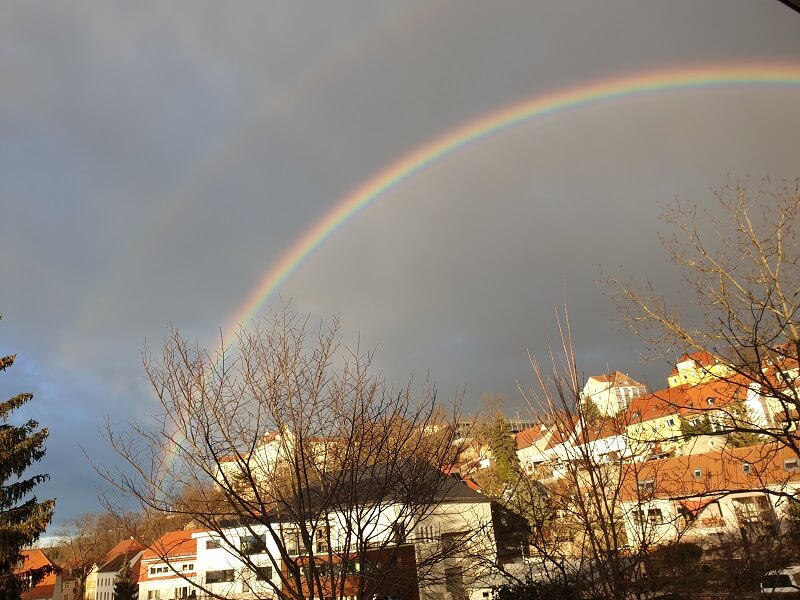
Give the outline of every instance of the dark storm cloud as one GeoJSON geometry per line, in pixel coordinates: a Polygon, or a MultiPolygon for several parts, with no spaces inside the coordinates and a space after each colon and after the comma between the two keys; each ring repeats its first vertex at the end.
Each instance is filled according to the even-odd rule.
{"type": "MultiPolygon", "coordinates": [[[[281,253],[335,202],[380,169],[441,133],[518,100],[584,82],[681,65],[800,59],[797,16],[777,2],[629,2],[607,3],[339,3],[335,5],[175,3],[9,3],[0,8],[0,187],[4,210],[0,221],[1,351],[19,353],[18,365],[0,378],[3,395],[29,389],[38,397],[29,412],[51,428],[49,492],[59,497],[57,520],[96,508],[97,485],[79,447],[98,457],[106,452],[98,431],[107,415],[119,424],[134,416],[147,419],[157,409],[143,377],[139,352],[146,341],[157,348],[170,323],[203,340],[211,340],[281,253]]],[[[526,349],[541,354],[565,285],[580,356],[586,370],[621,369],[658,383],[666,366],[638,363],[639,344],[609,322],[614,311],[601,283],[604,272],[675,282],[657,242],[659,204],[677,196],[702,202],[730,175],[792,177],[799,145],[795,91],[730,89],[623,100],[530,123],[464,150],[403,183],[339,231],[290,278],[280,292],[320,317],[341,313],[348,338],[379,346],[378,362],[393,381],[430,370],[446,397],[465,384],[471,406],[486,392],[501,392],[517,403],[516,380],[528,377],[526,349]]]]}

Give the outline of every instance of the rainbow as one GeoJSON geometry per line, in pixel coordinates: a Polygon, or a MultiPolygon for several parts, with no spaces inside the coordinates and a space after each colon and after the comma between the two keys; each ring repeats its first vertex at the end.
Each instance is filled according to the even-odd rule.
{"type": "Polygon", "coordinates": [[[782,87],[800,90],[800,63],[755,63],[669,69],[605,79],[553,92],[538,95],[489,113],[441,135],[414,149],[361,184],[337,202],[331,210],[309,228],[267,271],[238,308],[223,330],[225,339],[230,339],[240,326],[250,320],[270,297],[316,248],[368,205],[422,170],[470,145],[515,126],[542,117],[583,107],[600,102],[608,102],[623,98],[664,92],[742,86],[759,86],[782,87]]]}
{"type": "MultiPolygon", "coordinates": [[[[604,79],[553,92],[540,94],[484,115],[443,134],[412,150],[365,181],[338,201],[331,210],[315,223],[274,262],[231,317],[223,331],[223,339],[229,344],[240,327],[252,318],[269,298],[318,246],[367,206],[424,169],[468,146],[515,126],[543,117],[603,102],[658,93],[746,86],[773,87],[800,91],[800,63],[754,63],[747,64],[682,67],[604,79]]],[[[162,473],[165,477],[177,459],[176,447],[185,440],[180,432],[175,431],[165,452],[162,473]]]]}

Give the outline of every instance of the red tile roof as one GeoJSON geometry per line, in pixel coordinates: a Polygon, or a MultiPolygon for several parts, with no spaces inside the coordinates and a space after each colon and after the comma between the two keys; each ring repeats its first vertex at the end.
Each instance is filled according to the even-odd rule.
{"type": "Polygon", "coordinates": [[[610,387],[637,387],[645,385],[618,371],[615,371],[611,373],[591,376],[589,379],[593,379],[599,382],[605,382],[610,384],[610,387]]]}
{"type": "Polygon", "coordinates": [[[144,546],[133,538],[129,538],[119,542],[105,556],[104,562],[107,562],[118,556],[125,554],[132,556],[136,553],[146,548],[144,546]]]}
{"type": "Polygon", "coordinates": [[[19,568],[14,570],[17,573],[23,573],[30,570],[37,569],[48,566],[54,569],[53,572],[49,573],[35,586],[29,590],[25,591],[22,595],[22,600],[41,600],[47,598],[52,598],[55,590],[55,586],[58,580],[57,568],[47,557],[41,550],[38,549],[22,550],[23,561],[19,568]]]}
{"type": "Polygon", "coordinates": [[[192,555],[196,554],[197,550],[197,546],[196,539],[192,537],[192,533],[197,533],[202,530],[195,529],[193,530],[184,530],[168,532],[166,533],[149,547],[144,550],[142,560],[149,560],[158,559],[162,557],[172,557],[192,555]]]}
{"type": "Polygon", "coordinates": [[[695,385],[685,384],[657,391],[632,400],[627,410],[627,418],[630,423],[636,423],[673,415],[685,416],[702,413],[726,407],[733,402],[746,399],[747,391],[747,381],[742,378],[729,378],[724,380],[716,380],[695,385]],[[714,400],[709,404],[709,398],[714,400]]]}
{"type": "Polygon", "coordinates": [[[711,496],[743,490],[760,490],[767,486],[800,481],[800,470],[787,470],[784,461],[799,459],[791,449],[775,444],[766,444],[756,446],[727,449],[720,452],[711,452],[644,462],[631,469],[626,473],[621,496],[623,500],[636,500],[639,482],[653,480],[653,496],[660,498],[685,499],[711,496]],[[699,468],[699,477],[694,475],[699,468]]]}
{"type": "Polygon", "coordinates": [[[517,450],[521,450],[530,447],[537,441],[544,437],[544,436],[547,431],[546,425],[540,424],[528,429],[526,429],[516,434],[516,444],[517,450]]]}

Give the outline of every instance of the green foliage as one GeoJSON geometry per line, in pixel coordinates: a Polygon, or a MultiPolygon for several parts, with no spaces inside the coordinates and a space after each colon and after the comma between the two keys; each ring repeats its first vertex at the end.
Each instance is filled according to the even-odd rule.
{"type": "MultiPolygon", "coordinates": [[[[32,399],[32,395],[24,392],[0,404],[0,598],[11,600],[18,599],[24,590],[40,581],[51,570],[47,568],[26,571],[23,575],[13,574],[21,565],[22,549],[31,545],[39,538],[51,520],[55,504],[54,500],[37,501],[35,495],[27,498],[38,484],[48,480],[47,474],[37,474],[23,479],[24,472],[45,455],[44,442],[48,435],[47,429],[38,429],[38,422],[32,419],[17,427],[9,423],[10,414],[32,399]]],[[[14,363],[14,356],[0,357],[0,371],[4,371],[14,363]]]]}
{"type": "Polygon", "coordinates": [[[504,585],[496,590],[494,600],[579,600],[580,595],[576,586],[565,582],[550,582],[528,581],[523,583],[511,584],[504,585]]]}
{"type": "Polygon", "coordinates": [[[708,415],[703,415],[701,416],[695,416],[690,419],[682,418],[680,423],[681,433],[685,438],[709,434],[712,433],[711,423],[708,415]]]}
{"type": "Polygon", "coordinates": [[[496,474],[499,482],[507,487],[513,486],[517,480],[520,472],[520,465],[518,457],[516,453],[516,441],[510,430],[506,421],[502,414],[497,413],[489,437],[489,444],[495,460],[496,470],[496,474]]]}
{"type": "Polygon", "coordinates": [[[136,600],[138,596],[138,584],[133,581],[130,565],[130,561],[126,555],[125,559],[117,575],[114,585],[114,600],[136,600]]]}
{"type": "Polygon", "coordinates": [[[747,406],[741,400],[733,404],[731,408],[730,413],[726,418],[725,427],[732,430],[728,437],[728,443],[733,447],[744,447],[751,446],[763,443],[764,439],[759,433],[747,430],[754,429],[755,427],[753,418],[747,406]]]}
{"type": "Polygon", "coordinates": [[[596,404],[590,397],[587,397],[582,400],[579,405],[579,412],[586,423],[595,423],[601,420],[603,416],[596,404]]]}

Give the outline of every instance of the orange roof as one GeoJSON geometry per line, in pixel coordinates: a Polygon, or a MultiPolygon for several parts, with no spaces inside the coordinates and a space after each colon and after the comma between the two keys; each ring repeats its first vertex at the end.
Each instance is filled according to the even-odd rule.
{"type": "Polygon", "coordinates": [[[593,379],[599,382],[606,382],[611,385],[608,387],[637,386],[642,386],[645,385],[618,371],[615,371],[611,373],[591,376],[589,379],[593,379]]]}
{"type": "Polygon", "coordinates": [[[104,562],[107,562],[119,555],[127,554],[132,556],[135,553],[145,549],[144,546],[133,538],[128,538],[115,545],[105,556],[104,562]]]}
{"type": "Polygon", "coordinates": [[[678,363],[690,360],[694,361],[698,365],[702,367],[708,367],[721,362],[714,355],[706,351],[701,350],[695,352],[684,354],[679,358],[678,363]]]}
{"type": "Polygon", "coordinates": [[[604,418],[596,422],[586,424],[583,431],[583,435],[579,436],[578,442],[594,442],[598,440],[620,435],[626,433],[626,428],[624,420],[619,418],[604,418]]]}
{"type": "Polygon", "coordinates": [[[627,420],[631,423],[642,422],[675,414],[686,405],[686,396],[685,389],[691,386],[687,384],[654,392],[631,400],[627,410],[627,420]]]}
{"type": "Polygon", "coordinates": [[[515,435],[517,450],[521,450],[530,447],[537,441],[542,438],[547,430],[546,426],[543,423],[522,431],[515,435]]]}
{"type": "Polygon", "coordinates": [[[551,449],[558,445],[569,441],[572,436],[580,426],[580,421],[578,415],[568,415],[565,420],[560,420],[552,425],[549,429],[552,432],[545,449],[551,449]]]}
{"type": "MultiPolygon", "coordinates": [[[[138,581],[142,582],[150,580],[148,567],[154,563],[176,563],[181,559],[191,559],[197,556],[197,540],[191,535],[204,530],[196,529],[169,532],[166,533],[149,547],[145,549],[140,559],[138,571],[139,576],[138,581]]],[[[193,573],[181,572],[181,576],[171,572],[165,578],[187,576],[193,573]]],[[[165,579],[162,575],[159,579],[165,579]]]]}
{"type": "Polygon", "coordinates": [[[24,573],[31,570],[49,566],[55,570],[46,575],[37,585],[22,594],[23,600],[38,600],[46,598],[52,598],[58,578],[56,567],[40,549],[30,549],[21,551],[23,561],[15,571],[17,573],[24,573]]]}
{"type": "Polygon", "coordinates": [[[160,560],[166,557],[174,557],[195,555],[197,551],[197,546],[196,539],[192,537],[192,534],[203,530],[193,529],[195,530],[184,530],[169,532],[166,533],[149,547],[145,549],[141,559],[144,561],[151,560],[160,560]]]}
{"type": "Polygon", "coordinates": [[[783,461],[799,459],[791,449],[772,443],[756,446],[728,449],[721,451],[643,462],[628,470],[623,483],[621,497],[628,501],[637,499],[639,482],[653,481],[652,497],[682,499],[717,495],[721,493],[763,488],[769,485],[781,485],[790,481],[800,481],[800,470],[787,470],[783,461]]]}
{"type": "Polygon", "coordinates": [[[632,424],[672,415],[679,415],[683,416],[703,413],[725,407],[732,402],[746,399],[747,381],[743,378],[729,378],[724,380],[716,380],[695,385],[685,384],[657,391],[632,400],[627,410],[628,419],[632,424]]]}

